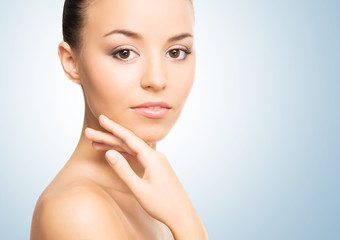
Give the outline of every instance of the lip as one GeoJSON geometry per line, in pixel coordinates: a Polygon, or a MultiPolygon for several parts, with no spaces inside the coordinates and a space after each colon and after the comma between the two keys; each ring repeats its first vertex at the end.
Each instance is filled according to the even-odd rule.
{"type": "Polygon", "coordinates": [[[165,102],[148,102],[144,103],[130,108],[133,110],[137,113],[149,118],[153,118],[157,119],[158,118],[162,118],[166,116],[167,114],[171,109],[171,107],[165,102]]]}

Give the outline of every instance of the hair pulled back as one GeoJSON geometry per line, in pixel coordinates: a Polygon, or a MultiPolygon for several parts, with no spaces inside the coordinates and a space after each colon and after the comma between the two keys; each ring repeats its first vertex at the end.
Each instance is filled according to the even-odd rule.
{"type": "Polygon", "coordinates": [[[71,48],[78,51],[81,49],[82,41],[82,30],[84,26],[86,11],[92,0],[65,0],[64,5],[63,11],[62,24],[63,40],[69,44],[71,48]]]}
{"type": "MultiPolygon", "coordinates": [[[[63,40],[69,44],[71,48],[79,52],[82,46],[82,31],[84,27],[85,23],[85,18],[87,9],[94,0],[65,0],[63,9],[62,26],[63,40]]],[[[193,4],[192,0],[189,0],[192,6],[193,4]]]]}

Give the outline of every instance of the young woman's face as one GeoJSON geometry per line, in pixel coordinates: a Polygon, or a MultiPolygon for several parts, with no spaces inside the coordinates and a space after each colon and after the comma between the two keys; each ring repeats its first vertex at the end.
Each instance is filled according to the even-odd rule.
{"type": "Polygon", "coordinates": [[[100,114],[104,114],[119,124],[131,130],[146,142],[154,142],[163,138],[171,128],[179,116],[193,83],[195,70],[195,54],[193,43],[194,19],[192,6],[189,0],[97,0],[92,3],[87,11],[83,35],[83,47],[78,61],[81,80],[87,103],[93,115],[98,118],[100,114]]]}

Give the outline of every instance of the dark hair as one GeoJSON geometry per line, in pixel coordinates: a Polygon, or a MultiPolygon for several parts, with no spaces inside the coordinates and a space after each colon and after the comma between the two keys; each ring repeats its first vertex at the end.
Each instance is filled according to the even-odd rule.
{"type": "MultiPolygon", "coordinates": [[[[89,6],[94,0],[65,0],[64,5],[63,11],[62,24],[63,40],[69,44],[71,48],[79,52],[82,46],[82,31],[85,24],[85,19],[86,11],[89,6]]],[[[189,0],[192,5],[193,4],[192,0],[189,0]]]]}
{"type": "Polygon", "coordinates": [[[89,0],[65,0],[64,4],[63,13],[62,24],[63,40],[69,44],[72,48],[79,51],[81,49],[82,41],[81,35],[85,20],[85,12],[91,1],[89,0]]]}

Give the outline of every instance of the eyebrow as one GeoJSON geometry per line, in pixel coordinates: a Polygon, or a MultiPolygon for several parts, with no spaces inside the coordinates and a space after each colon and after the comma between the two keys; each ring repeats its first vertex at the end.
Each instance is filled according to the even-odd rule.
{"type": "MultiPolygon", "coordinates": [[[[129,30],[123,29],[116,29],[114,30],[109,32],[102,37],[106,37],[113,34],[122,34],[128,37],[130,37],[136,39],[142,39],[142,36],[138,33],[129,30]]],[[[189,33],[183,33],[176,35],[172,37],[167,40],[169,42],[178,41],[189,37],[193,38],[193,35],[189,33]]]]}

